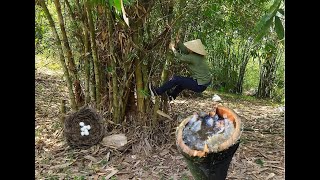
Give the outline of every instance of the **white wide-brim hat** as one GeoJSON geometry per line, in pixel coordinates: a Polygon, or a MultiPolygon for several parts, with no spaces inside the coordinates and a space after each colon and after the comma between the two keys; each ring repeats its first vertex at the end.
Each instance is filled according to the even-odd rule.
{"type": "Polygon", "coordinates": [[[206,52],[205,48],[200,39],[196,39],[196,40],[189,41],[184,43],[185,46],[192,51],[199,54],[203,55],[207,55],[207,50],[206,52]]]}

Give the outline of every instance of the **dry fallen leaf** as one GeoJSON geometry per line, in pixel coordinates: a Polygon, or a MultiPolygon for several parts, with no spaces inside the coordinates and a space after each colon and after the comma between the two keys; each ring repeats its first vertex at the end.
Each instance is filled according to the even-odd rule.
{"type": "Polygon", "coordinates": [[[84,156],[84,158],[90,160],[94,162],[95,162],[99,161],[95,158],[89,155],[85,155],[87,156],[84,156]]]}
{"type": "Polygon", "coordinates": [[[266,178],[266,180],[267,180],[275,176],[275,174],[274,173],[270,173],[266,178]]]}
{"type": "MultiPolygon", "coordinates": [[[[171,129],[166,129],[165,133],[166,143],[163,147],[154,143],[162,141],[161,137],[155,135],[152,137],[157,137],[156,141],[148,136],[143,135],[146,131],[142,130],[138,130],[136,134],[127,131],[128,142],[137,143],[142,143],[132,146],[141,148],[136,148],[127,154],[123,154],[113,150],[109,150],[109,147],[101,146],[86,150],[73,150],[68,147],[62,136],[57,133],[61,126],[58,120],[59,106],[54,106],[54,104],[59,104],[61,99],[68,99],[68,91],[64,81],[54,79],[61,78],[62,80],[63,74],[56,77],[51,75],[46,77],[37,75],[35,92],[36,98],[35,121],[36,143],[36,148],[35,166],[36,170],[35,173],[36,179],[45,179],[50,176],[55,176],[61,179],[66,179],[65,170],[71,172],[75,176],[83,176],[94,179],[102,179],[112,172],[111,168],[104,172],[106,164],[101,162],[107,160],[109,155],[111,161],[107,163],[110,166],[115,166],[121,164],[121,157],[134,157],[129,163],[133,165],[128,169],[120,170],[108,179],[113,179],[115,175],[119,179],[131,179],[129,178],[121,178],[124,172],[128,172],[128,176],[133,180],[144,179],[160,179],[161,177],[152,175],[152,172],[164,174],[167,179],[175,178],[176,173],[178,179],[182,179],[182,176],[192,180],[192,176],[183,157],[178,151],[175,146],[168,146],[168,142],[174,144],[174,127],[179,123],[177,119],[182,119],[190,115],[195,111],[204,111],[208,112],[212,110],[212,105],[211,95],[199,98],[181,98],[169,104],[170,109],[168,115],[177,121],[165,121],[165,125],[170,125],[171,129]],[[149,144],[152,147],[151,155],[145,158],[143,148],[149,150],[149,144]],[[85,159],[84,155],[90,155],[97,159],[97,162],[85,159]],[[79,161],[70,164],[69,162],[80,157],[87,161],[86,163],[79,161]],[[92,170],[88,169],[92,161],[92,170]],[[166,153],[165,149],[169,149],[170,153],[166,153]],[[205,106],[198,106],[201,102],[205,106]],[[210,108],[205,105],[210,103],[210,108]],[[143,141],[147,137],[148,142],[143,141]],[[82,165],[87,166],[83,169],[82,165]],[[163,168],[166,166],[172,168],[163,168]],[[177,117],[178,114],[181,118],[177,117]],[[100,172],[101,168],[103,173],[100,172]]],[[[284,117],[270,105],[254,101],[253,102],[245,100],[228,98],[226,96],[224,105],[235,110],[236,113],[240,116],[245,128],[242,133],[242,142],[234,156],[235,160],[230,166],[228,172],[228,179],[259,179],[263,180],[284,179],[284,117]],[[264,166],[257,165],[254,160],[258,158],[265,162],[264,166]]],[[[116,134],[129,127],[121,126],[121,130],[117,131],[112,134],[116,134]]],[[[108,118],[107,123],[113,123],[108,118]]]]}
{"type": "Polygon", "coordinates": [[[169,153],[169,151],[170,150],[167,149],[163,150],[160,154],[160,156],[163,156],[169,153]]]}
{"type": "Polygon", "coordinates": [[[109,179],[119,171],[117,169],[113,169],[110,174],[109,173],[106,177],[106,179],[109,179]]]}
{"type": "Polygon", "coordinates": [[[110,152],[109,151],[105,157],[105,160],[108,161],[109,161],[110,156],[110,152]]]}
{"type": "Polygon", "coordinates": [[[171,117],[162,111],[161,110],[157,110],[157,112],[158,114],[171,120],[173,120],[171,117]]]}
{"type": "Polygon", "coordinates": [[[99,175],[94,175],[94,180],[98,180],[99,175]]]}
{"type": "Polygon", "coordinates": [[[65,168],[74,163],[76,161],[71,161],[73,162],[64,163],[66,164],[61,164],[49,167],[51,168],[49,169],[58,169],[65,168]]]}

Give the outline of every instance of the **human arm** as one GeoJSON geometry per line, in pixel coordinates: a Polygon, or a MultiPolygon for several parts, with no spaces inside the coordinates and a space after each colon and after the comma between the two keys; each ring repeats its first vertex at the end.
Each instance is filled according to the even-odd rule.
{"type": "Polygon", "coordinates": [[[175,56],[176,57],[181,61],[187,63],[193,63],[194,59],[188,52],[187,48],[186,48],[179,40],[177,44],[180,51],[180,53],[177,49],[176,51],[175,45],[174,43],[170,43],[169,47],[173,52],[175,56]]]}

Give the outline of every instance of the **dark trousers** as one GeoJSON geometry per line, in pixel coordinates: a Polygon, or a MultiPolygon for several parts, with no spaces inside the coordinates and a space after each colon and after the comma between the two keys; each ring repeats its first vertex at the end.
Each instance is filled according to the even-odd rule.
{"type": "Polygon", "coordinates": [[[160,95],[169,90],[173,88],[174,88],[171,92],[167,92],[168,95],[173,97],[175,99],[178,95],[179,93],[185,89],[191,90],[195,92],[203,92],[207,87],[210,83],[203,85],[198,85],[197,81],[195,79],[188,77],[176,76],[174,75],[170,80],[165,83],[160,87],[155,89],[155,90],[158,95],[160,95]]]}

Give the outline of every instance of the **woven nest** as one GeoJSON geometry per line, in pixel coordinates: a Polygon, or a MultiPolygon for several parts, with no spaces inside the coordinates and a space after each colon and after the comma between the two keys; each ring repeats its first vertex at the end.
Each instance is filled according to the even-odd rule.
{"type": "Polygon", "coordinates": [[[85,149],[99,143],[102,139],[104,135],[104,127],[102,122],[103,118],[93,109],[87,106],[86,106],[75,112],[74,112],[66,117],[64,124],[64,134],[67,142],[70,147],[74,148],[78,148],[85,149]],[[90,125],[92,127],[89,131],[89,135],[86,135],[82,136],[81,133],[80,127],[79,123],[82,122],[86,125],[90,125]]]}
{"type": "Polygon", "coordinates": [[[184,143],[183,138],[183,130],[187,123],[188,123],[192,116],[190,116],[183,120],[178,127],[176,131],[176,143],[178,147],[178,148],[182,153],[190,156],[193,157],[197,156],[198,157],[204,157],[211,153],[216,153],[221,152],[226,150],[230,147],[236,144],[240,138],[241,133],[242,129],[242,125],[241,121],[239,117],[233,110],[223,106],[218,106],[216,110],[216,113],[221,116],[225,114],[229,120],[233,123],[235,128],[232,134],[229,139],[226,140],[220,144],[218,146],[215,150],[209,149],[206,145],[203,151],[196,150],[192,149],[184,143]]]}

